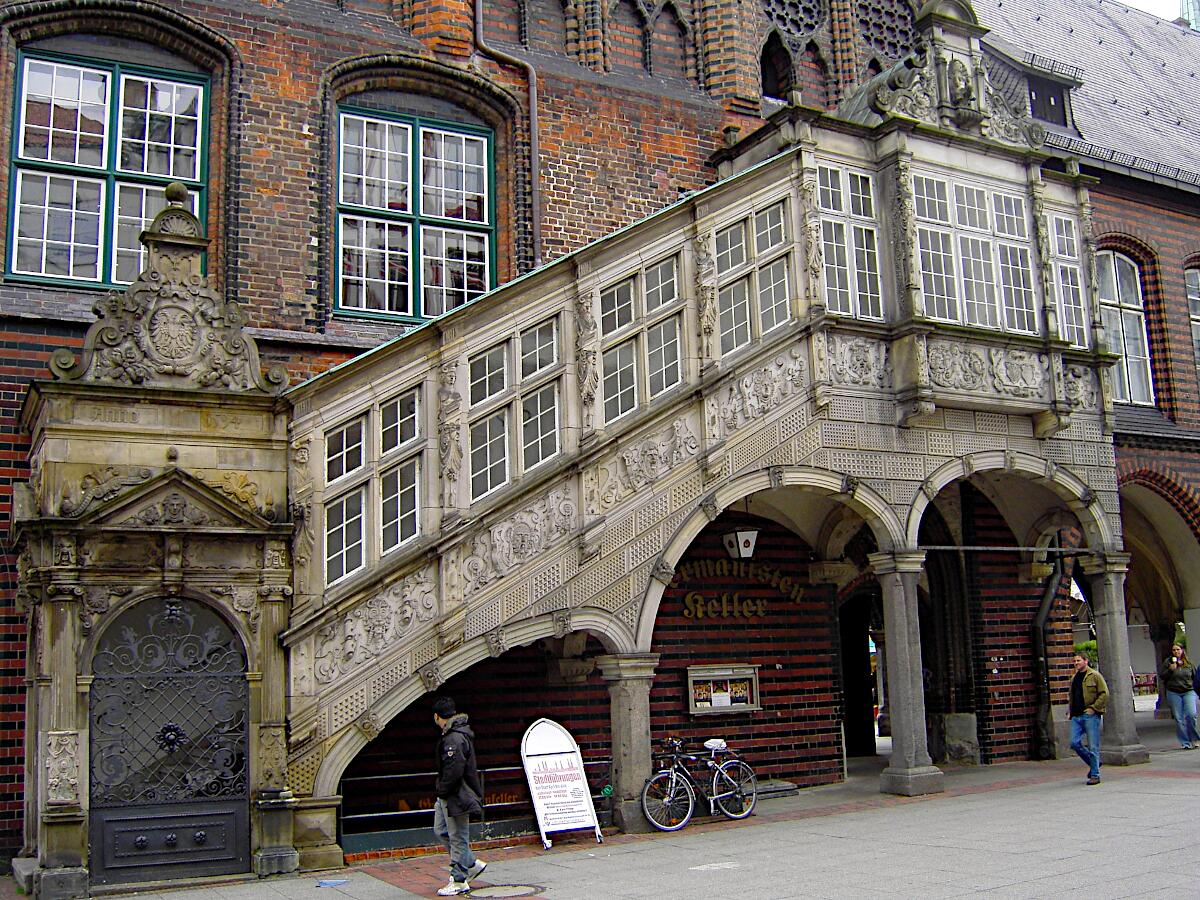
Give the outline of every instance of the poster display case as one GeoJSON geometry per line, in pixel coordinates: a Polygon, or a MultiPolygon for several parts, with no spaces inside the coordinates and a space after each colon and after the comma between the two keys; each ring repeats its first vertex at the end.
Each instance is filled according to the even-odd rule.
{"type": "Polygon", "coordinates": [[[758,680],[758,665],[745,664],[741,665],[690,666],[687,670],[687,693],[690,713],[694,715],[710,715],[742,712],[761,709],[758,680]]]}

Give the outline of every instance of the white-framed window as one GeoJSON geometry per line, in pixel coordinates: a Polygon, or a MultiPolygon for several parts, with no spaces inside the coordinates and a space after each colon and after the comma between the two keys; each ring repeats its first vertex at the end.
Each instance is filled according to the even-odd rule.
{"type": "Polygon", "coordinates": [[[522,456],[523,468],[527,471],[534,468],[555,455],[559,448],[559,401],[557,380],[523,397],[521,410],[522,416],[522,456]]]}
{"type": "Polygon", "coordinates": [[[1100,251],[1095,258],[1102,319],[1111,349],[1121,355],[1121,360],[1111,368],[1115,401],[1136,404],[1154,404],[1149,348],[1139,268],[1133,260],[1122,254],[1111,251],[1100,251]]]}
{"type": "Polygon", "coordinates": [[[872,180],[869,175],[822,164],[818,169],[821,238],[826,309],[835,314],[877,320],[883,319],[882,299],[872,180]]]}
{"type": "Polygon", "coordinates": [[[98,60],[19,54],[12,167],[16,174],[10,196],[8,273],[14,277],[76,284],[123,285],[134,281],[146,262],[138,236],[166,206],[165,187],[175,180],[187,185],[189,211],[202,217],[206,197],[208,80],[190,74],[149,72],[129,64],[98,60]]]}
{"type": "MultiPolygon", "coordinates": [[[[790,233],[786,201],[780,200],[769,203],[748,216],[717,231],[713,240],[718,278],[717,305],[717,325],[720,353],[723,357],[750,344],[753,340],[782,325],[791,319],[790,233]]],[[[840,190],[840,186],[825,185],[825,191],[840,190]]]]}
{"type": "Polygon", "coordinates": [[[1089,345],[1089,327],[1083,282],[1078,237],[1074,220],[1063,216],[1052,216],[1051,220],[1053,265],[1057,289],[1061,336],[1074,346],[1085,347],[1089,345]]]}
{"type": "Polygon", "coordinates": [[[338,309],[345,312],[392,317],[425,318],[441,315],[485,293],[492,281],[491,249],[495,225],[492,209],[492,134],[483,129],[349,107],[338,110],[338,309]]]}
{"type": "Polygon", "coordinates": [[[420,532],[422,454],[424,450],[420,386],[387,394],[355,416],[325,431],[324,552],[326,584],[332,584],[374,563],[417,537],[420,532]]]}
{"type": "MultiPolygon", "coordinates": [[[[601,370],[601,387],[604,422],[612,422],[680,383],[682,376],[683,347],[680,309],[682,305],[678,255],[672,255],[656,261],[600,290],[601,370]]],[[[725,244],[726,258],[745,257],[745,230],[725,244]]]]}
{"type": "Polygon", "coordinates": [[[363,568],[365,561],[364,545],[365,527],[364,510],[366,489],[359,487],[325,504],[325,542],[326,584],[331,584],[363,568]]]}
{"type": "Polygon", "coordinates": [[[932,319],[1031,335],[1040,329],[1028,207],[1024,196],[988,189],[972,183],[922,174],[913,176],[914,211],[917,218],[917,252],[925,314],[932,319]]]}
{"type": "Polygon", "coordinates": [[[326,451],[326,482],[333,482],[360,469],[364,463],[364,438],[365,418],[358,418],[330,431],[325,437],[326,451]]]}
{"type": "Polygon", "coordinates": [[[496,412],[471,423],[469,431],[470,439],[471,495],[474,501],[508,482],[508,466],[508,408],[502,408],[496,412]]]}
{"type": "Polygon", "coordinates": [[[559,323],[557,318],[549,318],[536,323],[468,359],[471,418],[468,424],[469,443],[470,495],[473,502],[509,483],[516,476],[540,466],[557,455],[562,449],[561,363],[559,349],[559,323]]]}
{"type": "Polygon", "coordinates": [[[1198,374],[1200,374],[1200,268],[1187,268],[1185,272],[1185,288],[1188,302],[1194,353],[1198,374]]]}

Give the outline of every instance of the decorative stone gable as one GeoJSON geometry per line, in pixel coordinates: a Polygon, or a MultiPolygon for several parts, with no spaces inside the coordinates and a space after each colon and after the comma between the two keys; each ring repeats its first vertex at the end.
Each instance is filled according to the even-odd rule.
{"type": "Polygon", "coordinates": [[[1011,102],[993,81],[980,42],[987,29],[980,26],[973,10],[964,0],[932,0],[921,9],[916,20],[918,43],[914,53],[866,88],[870,107],[879,115],[908,118],[931,125],[983,136],[999,142],[1034,148],[1040,147],[1046,138],[1044,128],[1011,102]]]}
{"type": "Polygon", "coordinates": [[[59,379],[143,386],[279,392],[288,384],[285,368],[274,365],[263,378],[254,340],[243,333],[244,317],[238,304],[217,294],[202,272],[202,255],[210,240],[201,236],[201,222],[183,206],[188,191],[177,182],[166,188],[167,206],[140,237],[148,251],[148,265],[125,292],[112,291],[92,307],[97,319],[86,336],[82,362],[65,348],[54,353],[49,366],[59,379]]]}

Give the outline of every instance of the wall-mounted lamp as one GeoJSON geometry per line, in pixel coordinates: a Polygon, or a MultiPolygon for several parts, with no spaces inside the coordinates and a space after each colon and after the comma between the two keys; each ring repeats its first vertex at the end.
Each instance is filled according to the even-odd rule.
{"type": "Polygon", "coordinates": [[[723,535],[724,546],[732,559],[749,559],[753,556],[758,535],[758,529],[749,528],[734,531],[723,535]]]}

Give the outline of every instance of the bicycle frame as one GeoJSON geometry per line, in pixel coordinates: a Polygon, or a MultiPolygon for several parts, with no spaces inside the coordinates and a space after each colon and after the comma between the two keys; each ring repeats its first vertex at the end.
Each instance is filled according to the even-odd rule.
{"type": "Polygon", "coordinates": [[[730,759],[740,758],[735,752],[727,749],[722,751],[713,750],[707,758],[692,754],[686,754],[677,749],[664,755],[671,761],[658,772],[670,772],[672,777],[671,788],[675,786],[674,778],[682,778],[689,783],[697,797],[702,797],[709,803],[709,816],[717,816],[716,801],[731,796],[736,792],[731,790],[720,793],[710,793],[707,787],[703,787],[684,761],[698,765],[703,760],[711,777],[725,760],[717,761],[718,753],[730,759]]]}

